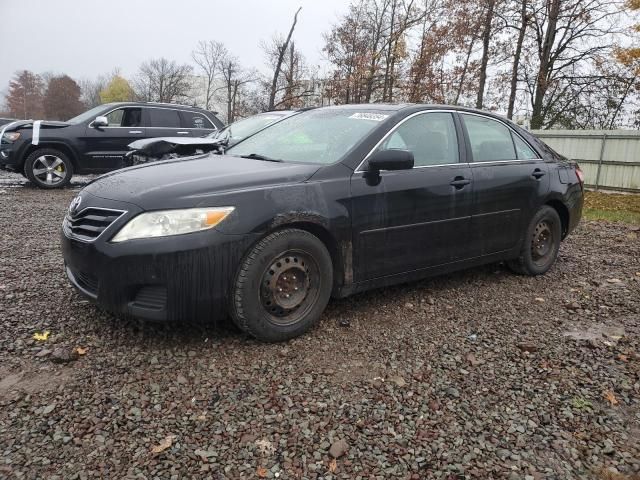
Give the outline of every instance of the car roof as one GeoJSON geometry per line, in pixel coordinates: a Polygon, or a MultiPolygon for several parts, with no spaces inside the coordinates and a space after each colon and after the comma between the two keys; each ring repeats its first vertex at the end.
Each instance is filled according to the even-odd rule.
{"type": "Polygon", "coordinates": [[[415,112],[429,110],[452,110],[456,111],[480,114],[498,119],[503,121],[507,120],[505,117],[496,113],[469,107],[454,105],[438,104],[416,103],[400,103],[396,104],[390,103],[364,103],[360,104],[351,104],[337,105],[325,107],[319,107],[319,109],[330,109],[354,111],[357,110],[373,110],[395,112],[405,111],[410,112],[415,112]]]}
{"type": "Polygon", "coordinates": [[[188,109],[201,110],[206,111],[203,108],[191,105],[180,104],[174,103],[152,102],[141,102],[132,101],[128,102],[113,102],[103,105],[106,106],[123,106],[127,105],[146,106],[172,107],[174,108],[176,107],[184,109],[188,109]]]}

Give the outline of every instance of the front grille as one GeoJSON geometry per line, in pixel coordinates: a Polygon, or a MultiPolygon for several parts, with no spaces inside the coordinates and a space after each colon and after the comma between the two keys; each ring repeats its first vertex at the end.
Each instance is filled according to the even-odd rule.
{"type": "Polygon", "coordinates": [[[138,291],[131,305],[131,306],[146,309],[163,310],[166,308],[167,298],[167,289],[163,286],[144,286],[138,291]]]}
{"type": "Polygon", "coordinates": [[[108,227],[122,215],[125,213],[124,211],[89,207],[74,215],[75,216],[68,215],[65,219],[65,229],[69,236],[85,241],[93,241],[108,227]]]}
{"type": "Polygon", "coordinates": [[[98,279],[93,275],[89,274],[85,272],[75,271],[74,275],[77,282],[82,288],[92,294],[96,295],[98,290],[98,279]]]}

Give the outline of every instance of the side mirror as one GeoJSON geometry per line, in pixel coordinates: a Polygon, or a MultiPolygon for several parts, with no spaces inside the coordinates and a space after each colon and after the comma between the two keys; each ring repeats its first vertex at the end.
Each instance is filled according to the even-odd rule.
{"type": "Polygon", "coordinates": [[[106,116],[97,116],[93,122],[93,127],[96,128],[107,127],[108,125],[108,120],[106,116]]]}
{"type": "Polygon", "coordinates": [[[412,169],[414,166],[414,156],[412,152],[408,150],[394,149],[390,149],[388,150],[380,150],[374,153],[368,161],[368,172],[378,175],[381,170],[399,170],[412,169]]]}

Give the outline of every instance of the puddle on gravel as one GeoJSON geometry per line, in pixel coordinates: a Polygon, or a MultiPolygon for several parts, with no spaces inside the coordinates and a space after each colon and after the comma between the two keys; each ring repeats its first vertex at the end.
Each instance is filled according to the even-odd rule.
{"type": "Polygon", "coordinates": [[[602,342],[616,343],[623,337],[625,336],[625,329],[623,326],[617,325],[595,324],[585,329],[575,329],[570,331],[564,332],[563,336],[579,341],[602,342]]]}
{"type": "Polygon", "coordinates": [[[0,369],[0,398],[14,391],[22,391],[30,394],[44,392],[65,384],[71,377],[70,371],[62,370],[55,373],[47,369],[35,370],[26,368],[18,371],[11,372],[5,369],[0,369]]]}

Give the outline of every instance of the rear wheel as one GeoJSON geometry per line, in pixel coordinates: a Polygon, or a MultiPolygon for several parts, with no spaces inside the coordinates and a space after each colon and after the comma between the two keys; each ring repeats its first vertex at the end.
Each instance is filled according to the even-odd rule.
{"type": "Polygon", "coordinates": [[[73,174],[73,165],[67,156],[61,151],[54,149],[39,149],[32,152],[25,161],[24,172],[26,177],[33,183],[40,188],[46,189],[61,188],[67,185],[70,181],[73,174]]]}
{"type": "Polygon", "coordinates": [[[328,302],[331,291],[333,274],[331,256],[322,242],[309,232],[296,229],[287,229],[270,234],[259,242],[244,260],[237,275],[231,299],[231,315],[235,323],[242,329],[262,341],[271,342],[283,341],[303,334],[318,321],[328,302]]]}
{"type": "Polygon", "coordinates": [[[518,258],[507,263],[510,269],[516,273],[527,275],[538,275],[546,273],[554,263],[558,255],[561,239],[561,220],[556,210],[548,206],[543,206],[533,217],[527,229],[521,252],[518,258]]]}

